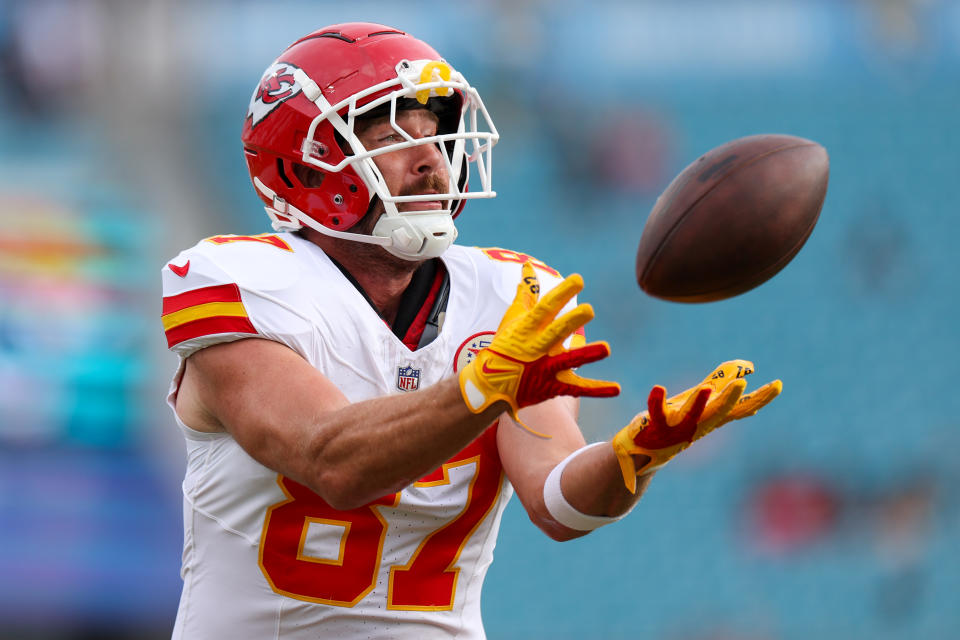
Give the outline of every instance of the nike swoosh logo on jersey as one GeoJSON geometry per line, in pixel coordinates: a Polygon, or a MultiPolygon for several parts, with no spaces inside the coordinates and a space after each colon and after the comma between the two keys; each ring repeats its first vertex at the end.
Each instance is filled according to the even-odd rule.
{"type": "Polygon", "coordinates": [[[182,266],[177,266],[172,263],[169,263],[168,266],[172,272],[181,277],[186,277],[189,270],[190,264],[189,260],[182,266]]]}

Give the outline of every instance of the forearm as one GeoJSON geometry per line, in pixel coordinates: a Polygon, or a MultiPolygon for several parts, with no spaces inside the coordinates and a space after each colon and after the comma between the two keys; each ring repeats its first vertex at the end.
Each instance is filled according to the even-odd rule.
{"type": "Polygon", "coordinates": [[[320,417],[308,448],[306,464],[316,466],[309,483],[315,491],[335,501],[341,509],[362,505],[376,498],[399,490],[437,467],[466,446],[489,426],[505,408],[497,403],[481,414],[472,414],[464,404],[456,380],[451,378],[429,388],[417,392],[376,398],[348,405],[320,417]]]}
{"type": "Polygon", "coordinates": [[[619,516],[630,510],[642,496],[652,478],[652,473],[638,477],[637,491],[632,493],[626,489],[615,454],[611,446],[596,446],[585,450],[570,461],[562,472],[561,485],[564,496],[571,506],[584,514],[600,516],[619,516]]]}
{"type": "Polygon", "coordinates": [[[307,486],[337,508],[352,508],[396,491],[439,466],[484,431],[505,410],[505,403],[496,403],[479,415],[466,409],[455,377],[418,392],[391,395],[353,403],[330,381],[287,347],[268,340],[250,339],[209,347],[191,355],[179,386],[176,410],[185,424],[202,431],[227,431],[259,463],[307,486]]]}
{"type": "Polygon", "coordinates": [[[586,446],[577,421],[578,403],[572,398],[560,397],[526,409],[520,416],[535,428],[552,436],[547,440],[537,438],[514,426],[506,415],[497,437],[502,462],[505,470],[532,522],[552,538],[559,541],[572,539],[584,535],[602,521],[589,522],[592,517],[604,519],[619,517],[629,511],[641,496],[651,478],[642,476],[635,494],[627,489],[612,444],[608,442],[586,446]],[[570,520],[563,516],[568,510],[574,511],[570,520]],[[557,508],[561,496],[566,504],[557,508]],[[549,498],[551,507],[546,506],[549,498]]]}
{"type": "Polygon", "coordinates": [[[615,456],[609,441],[586,446],[576,450],[550,470],[534,503],[534,508],[528,510],[533,521],[554,540],[563,541],[580,537],[599,527],[612,523],[628,514],[645,491],[652,477],[652,472],[638,477],[634,493],[626,488],[615,456]]]}

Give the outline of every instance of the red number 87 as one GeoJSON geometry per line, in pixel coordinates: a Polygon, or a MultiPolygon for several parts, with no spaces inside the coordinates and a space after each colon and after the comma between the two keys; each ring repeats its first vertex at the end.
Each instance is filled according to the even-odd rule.
{"type": "MultiPolygon", "coordinates": [[[[382,506],[397,506],[400,493],[384,497],[368,505],[348,511],[338,511],[309,489],[283,476],[278,476],[278,483],[288,498],[268,509],[260,546],[260,568],[275,592],[297,599],[338,606],[353,607],[376,586],[387,523],[378,510],[382,506]],[[338,559],[318,559],[303,554],[304,539],[311,523],[333,524],[344,528],[338,559]]],[[[454,566],[468,539],[493,507],[500,493],[502,473],[498,456],[488,448],[495,438],[496,429],[490,430],[439,469],[417,482],[414,486],[433,486],[450,483],[449,468],[475,463],[464,508],[455,518],[431,533],[422,541],[407,564],[390,566],[387,608],[397,610],[451,610],[453,606],[459,569],[454,566]]]]}

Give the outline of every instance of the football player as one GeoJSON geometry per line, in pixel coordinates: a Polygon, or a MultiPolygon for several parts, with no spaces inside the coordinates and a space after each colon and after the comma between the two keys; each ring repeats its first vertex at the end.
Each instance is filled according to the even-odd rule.
{"type": "Polygon", "coordinates": [[[454,221],[468,200],[493,197],[490,154],[499,136],[476,89],[429,45],[389,26],[354,22],[322,28],[293,43],[267,69],[251,97],[241,136],[252,183],[272,220],[274,234],[212,236],[183,252],[163,267],[163,322],[169,347],[180,357],[168,398],[187,442],[184,510],[183,589],[174,632],[175,638],[484,638],[479,597],[505,505],[515,491],[534,524],[556,541],[576,538],[628,514],[655,470],[697,438],[730,420],[754,413],[780,391],[777,381],[744,396],[747,361],[725,362],[699,385],[667,401],[663,387],[654,387],[647,408],[610,441],[586,445],[577,423],[577,396],[609,397],[619,393],[618,384],[581,377],[574,369],[609,355],[606,342],[585,343],[582,328],[593,316],[590,306],[575,302],[583,280],[575,275],[565,278],[536,258],[513,250],[457,246],[454,221]]]}

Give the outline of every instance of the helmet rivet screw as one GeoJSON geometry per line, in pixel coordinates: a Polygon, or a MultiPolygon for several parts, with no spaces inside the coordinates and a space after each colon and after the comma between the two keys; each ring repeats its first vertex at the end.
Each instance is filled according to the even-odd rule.
{"type": "Polygon", "coordinates": [[[338,194],[336,194],[333,199],[335,204],[339,205],[343,204],[344,199],[342,195],[338,194]]]}

